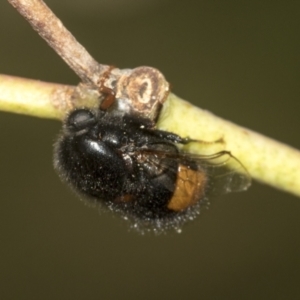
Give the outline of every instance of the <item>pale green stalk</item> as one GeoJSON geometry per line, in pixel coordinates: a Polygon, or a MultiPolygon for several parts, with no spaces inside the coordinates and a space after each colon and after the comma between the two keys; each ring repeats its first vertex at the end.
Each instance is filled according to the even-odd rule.
{"type": "MultiPolygon", "coordinates": [[[[173,132],[181,136],[211,142],[222,139],[222,142],[211,144],[215,151],[225,150],[229,151],[242,162],[252,177],[276,188],[284,190],[296,195],[300,196],[300,152],[293,148],[220,118],[207,111],[196,107],[172,94],[170,94],[164,106],[157,125],[159,129],[173,132]]],[[[20,113],[43,118],[62,119],[66,112],[74,106],[82,105],[86,102],[90,107],[98,103],[97,99],[90,95],[80,94],[81,98],[73,98],[76,87],[54,84],[8,76],[0,75],[0,110],[16,113],[20,113]]],[[[193,142],[190,152],[203,153],[205,146],[193,142]]]]}

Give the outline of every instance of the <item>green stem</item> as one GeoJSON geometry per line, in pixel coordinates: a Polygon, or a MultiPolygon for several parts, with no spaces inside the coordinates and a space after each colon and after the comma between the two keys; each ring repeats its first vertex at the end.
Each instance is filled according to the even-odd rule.
{"type": "Polygon", "coordinates": [[[205,141],[215,141],[221,138],[225,143],[220,143],[224,150],[228,150],[241,161],[253,178],[270,185],[276,188],[281,189],[296,195],[300,196],[300,151],[289,146],[242,127],[220,118],[205,110],[200,109],[180,99],[176,95],[171,95],[164,106],[158,126],[161,129],[177,133],[181,136],[184,136],[205,141]]]}
{"type": "MultiPolygon", "coordinates": [[[[160,129],[176,133],[181,136],[204,141],[216,141],[222,139],[222,142],[213,144],[215,151],[228,150],[241,161],[253,178],[277,188],[291,193],[300,196],[300,152],[288,146],[222,119],[209,112],[196,107],[172,94],[171,93],[163,107],[157,126],[160,129]]],[[[62,119],[69,110],[76,106],[94,106],[99,105],[96,95],[89,91],[81,88],[26,79],[4,75],[0,75],[0,110],[15,113],[20,113],[43,118],[62,119]]],[[[198,143],[193,143],[190,151],[203,154],[203,146],[199,147],[198,143]]]]}

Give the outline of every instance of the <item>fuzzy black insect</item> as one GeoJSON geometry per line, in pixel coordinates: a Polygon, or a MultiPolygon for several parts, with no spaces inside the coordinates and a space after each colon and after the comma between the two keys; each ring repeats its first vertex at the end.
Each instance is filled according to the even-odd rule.
{"type": "Polygon", "coordinates": [[[54,164],[62,179],[71,185],[75,191],[85,198],[101,203],[111,210],[119,213],[126,219],[133,220],[133,226],[142,230],[153,230],[157,232],[172,228],[179,231],[183,223],[196,217],[200,209],[200,204],[204,202],[209,194],[219,194],[247,189],[251,180],[243,167],[229,152],[225,151],[210,155],[194,155],[180,151],[177,146],[186,144],[191,141],[175,134],[155,129],[150,121],[137,116],[125,114],[114,114],[109,111],[95,110],[83,108],[72,111],[65,121],[62,133],[55,146],[54,164]]]}

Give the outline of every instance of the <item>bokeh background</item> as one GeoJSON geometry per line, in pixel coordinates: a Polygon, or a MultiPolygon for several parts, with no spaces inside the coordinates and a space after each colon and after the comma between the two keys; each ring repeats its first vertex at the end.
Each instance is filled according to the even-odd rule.
{"type": "MultiPolygon", "coordinates": [[[[270,187],[255,182],[249,191],[213,199],[209,210],[205,210],[197,220],[184,227],[183,233],[158,236],[141,236],[128,230],[127,224],[110,214],[101,214],[95,209],[86,207],[59,180],[52,167],[52,145],[61,127],[59,122],[0,112],[0,242],[0,299],[251,299],[298,299],[300,295],[300,199],[270,187]]],[[[299,126],[300,96],[300,41],[299,36],[300,4],[296,1],[255,1],[107,0],[47,0],[48,4],[63,21],[66,26],[99,62],[125,68],[147,65],[159,68],[171,83],[176,94],[218,115],[300,149],[299,126]]],[[[0,73],[67,84],[77,84],[79,80],[73,73],[6,1],[0,1],[0,73]]]]}

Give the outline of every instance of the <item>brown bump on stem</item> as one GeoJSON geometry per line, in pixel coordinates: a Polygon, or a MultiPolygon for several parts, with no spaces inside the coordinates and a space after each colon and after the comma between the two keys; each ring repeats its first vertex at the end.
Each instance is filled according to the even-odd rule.
{"type": "Polygon", "coordinates": [[[100,109],[105,110],[109,109],[114,103],[115,101],[115,92],[112,88],[105,86],[105,81],[111,77],[111,71],[116,68],[114,66],[110,66],[109,68],[103,75],[100,79],[98,84],[99,88],[99,92],[104,96],[104,98],[101,103],[100,108],[100,109]]]}
{"type": "Polygon", "coordinates": [[[122,76],[119,79],[116,86],[116,98],[122,101],[124,100],[128,102],[129,107],[134,111],[146,118],[150,118],[151,120],[155,120],[163,103],[165,102],[169,93],[169,83],[165,79],[161,72],[154,68],[144,66],[133,69],[129,74],[126,73],[122,76]]]}

